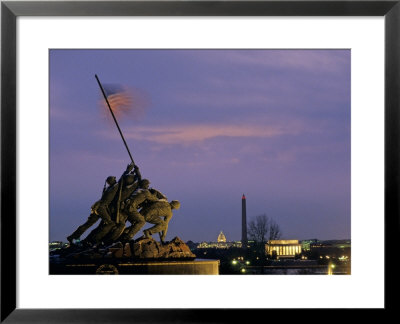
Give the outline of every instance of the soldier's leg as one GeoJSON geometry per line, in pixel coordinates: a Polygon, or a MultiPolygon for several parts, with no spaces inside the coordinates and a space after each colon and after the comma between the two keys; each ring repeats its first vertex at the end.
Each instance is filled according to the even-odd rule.
{"type": "Polygon", "coordinates": [[[164,228],[160,233],[160,239],[163,243],[165,241],[167,232],[168,224],[166,224],[165,223],[164,228]]]}
{"type": "Polygon", "coordinates": [[[167,215],[164,219],[164,227],[162,231],[160,233],[160,239],[163,243],[164,242],[168,231],[169,219],[170,221],[171,217],[167,215]]]}
{"type": "Polygon", "coordinates": [[[154,226],[144,231],[145,236],[148,237],[153,234],[160,232],[165,229],[166,222],[165,224],[164,220],[159,217],[154,217],[150,219],[147,219],[147,223],[148,222],[152,224],[156,224],[154,226]]]}
{"type": "Polygon", "coordinates": [[[108,213],[106,206],[100,206],[97,210],[98,215],[104,220],[102,222],[95,233],[93,233],[93,238],[90,239],[96,244],[100,243],[105,236],[114,228],[115,224],[111,219],[110,215],[108,213]]]}
{"type": "Polygon", "coordinates": [[[160,230],[162,231],[158,232],[161,243],[164,243],[165,241],[166,235],[166,231],[164,230],[160,230]]]}
{"type": "Polygon", "coordinates": [[[85,243],[93,244],[95,243],[94,239],[96,235],[100,230],[103,227],[104,223],[102,220],[99,225],[91,231],[85,239],[80,242],[85,243]]]}
{"type": "Polygon", "coordinates": [[[111,217],[108,211],[107,206],[103,205],[100,205],[97,209],[97,214],[105,221],[109,223],[112,222],[111,217]]]}
{"type": "Polygon", "coordinates": [[[113,242],[117,240],[119,240],[118,239],[124,231],[125,227],[125,223],[119,223],[113,228],[112,229],[105,239],[108,241],[113,242]]]}
{"type": "Polygon", "coordinates": [[[73,239],[78,239],[82,236],[84,232],[97,222],[100,217],[94,213],[91,213],[88,218],[86,222],[77,228],[71,235],[67,237],[67,240],[71,243],[73,239]]]}
{"type": "Polygon", "coordinates": [[[120,222],[113,227],[102,240],[108,243],[112,243],[118,240],[120,237],[124,232],[126,226],[125,224],[128,217],[124,212],[120,212],[119,218],[120,220],[120,222]]]}
{"type": "Polygon", "coordinates": [[[115,223],[104,223],[98,227],[97,231],[96,231],[91,239],[91,241],[95,244],[96,244],[100,243],[107,234],[114,228],[115,224],[115,223]]]}
{"type": "Polygon", "coordinates": [[[128,221],[132,224],[131,226],[127,228],[127,230],[124,234],[124,239],[127,240],[131,240],[139,231],[145,224],[146,222],[143,216],[137,211],[134,211],[128,214],[128,221]]]}

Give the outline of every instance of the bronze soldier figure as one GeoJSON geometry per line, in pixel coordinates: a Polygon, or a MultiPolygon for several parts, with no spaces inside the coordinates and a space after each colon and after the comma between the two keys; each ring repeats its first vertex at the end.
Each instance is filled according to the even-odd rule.
{"type": "Polygon", "coordinates": [[[124,207],[123,214],[125,214],[127,219],[131,224],[131,226],[125,229],[124,233],[120,236],[122,241],[127,241],[131,240],[138,231],[144,226],[146,222],[142,214],[138,210],[145,204],[152,201],[158,201],[157,196],[152,194],[148,188],[150,183],[148,179],[143,179],[140,184],[140,188],[133,193],[124,203],[124,207]]]}
{"type": "Polygon", "coordinates": [[[106,184],[108,184],[108,188],[104,187],[103,192],[101,199],[93,204],[91,208],[91,212],[86,222],[77,228],[71,235],[66,238],[72,244],[74,239],[75,240],[79,239],[84,232],[93,225],[101,218],[102,218],[105,223],[109,224],[113,223],[107,209],[107,202],[111,200],[114,196],[117,190],[117,184],[116,180],[114,176],[110,176],[105,180],[106,184]]]}
{"type": "Polygon", "coordinates": [[[115,176],[109,176],[106,180],[106,184],[108,184],[108,187],[105,185],[101,199],[94,203],[91,208],[91,213],[86,222],[82,225],[78,227],[76,231],[69,236],[67,238],[70,243],[73,243],[73,240],[77,240],[86,230],[98,221],[98,219],[102,219],[102,220],[99,226],[89,234],[89,236],[83,241],[86,243],[98,243],[100,239],[110,231],[115,225],[110,212],[110,205],[115,198],[122,181],[124,177],[128,176],[134,167],[133,162],[127,166],[126,170],[121,177],[121,179],[117,182],[115,176]]]}
{"type": "Polygon", "coordinates": [[[176,200],[172,200],[170,203],[165,200],[159,200],[159,201],[151,203],[141,210],[141,214],[143,215],[147,223],[156,224],[152,227],[143,231],[145,237],[150,238],[151,234],[159,233],[161,242],[164,242],[167,234],[169,221],[172,217],[172,209],[180,209],[180,202],[176,200]]]}

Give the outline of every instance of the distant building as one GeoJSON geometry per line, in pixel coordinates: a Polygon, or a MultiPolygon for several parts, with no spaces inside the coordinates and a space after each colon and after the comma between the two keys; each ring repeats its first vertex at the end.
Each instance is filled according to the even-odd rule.
{"type": "Polygon", "coordinates": [[[302,250],[305,251],[310,251],[311,249],[311,245],[316,244],[319,242],[317,239],[311,239],[307,240],[303,240],[300,242],[302,246],[302,250]]]}
{"type": "Polygon", "coordinates": [[[321,244],[327,246],[331,246],[337,248],[351,248],[351,240],[323,240],[325,241],[320,241],[321,244]]]}
{"type": "Polygon", "coordinates": [[[220,249],[236,248],[240,248],[242,247],[242,243],[239,241],[235,241],[237,242],[202,242],[197,245],[197,249],[215,248],[220,249]]]}
{"type": "Polygon", "coordinates": [[[64,242],[58,241],[54,241],[49,243],[49,250],[52,251],[63,248],[64,247],[68,247],[69,245],[69,244],[64,242]]]}
{"type": "Polygon", "coordinates": [[[293,258],[297,255],[301,254],[302,250],[302,246],[299,242],[298,240],[269,240],[265,247],[266,253],[267,255],[278,258],[293,258]]]}
{"type": "Polygon", "coordinates": [[[225,242],[226,242],[226,238],[222,231],[221,231],[219,235],[218,236],[218,240],[217,238],[218,243],[225,242]]]}
{"type": "Polygon", "coordinates": [[[221,249],[225,249],[234,247],[238,247],[238,248],[242,247],[241,241],[237,242],[227,242],[226,236],[224,235],[222,231],[221,231],[217,238],[217,242],[202,242],[196,246],[199,249],[214,248],[221,249]]]}
{"type": "Polygon", "coordinates": [[[310,245],[310,255],[315,258],[326,259],[338,259],[341,261],[349,261],[351,257],[351,240],[326,240],[324,241],[318,241],[310,245]]]}

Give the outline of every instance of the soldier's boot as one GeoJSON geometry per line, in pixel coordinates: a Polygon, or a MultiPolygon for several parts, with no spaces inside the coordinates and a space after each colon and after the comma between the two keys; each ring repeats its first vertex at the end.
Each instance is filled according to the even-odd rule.
{"type": "Polygon", "coordinates": [[[75,239],[71,236],[73,235],[71,235],[67,237],[67,239],[71,246],[73,243],[73,239],[75,239]]]}
{"type": "Polygon", "coordinates": [[[144,237],[149,239],[150,237],[151,239],[151,234],[152,234],[150,230],[148,229],[143,231],[144,237]]]}
{"type": "Polygon", "coordinates": [[[71,244],[73,244],[73,240],[78,240],[83,233],[86,229],[85,230],[81,224],[73,233],[67,237],[68,242],[71,244]]]}
{"type": "Polygon", "coordinates": [[[163,235],[160,231],[159,234],[160,242],[163,244],[165,244],[165,240],[164,242],[165,237],[163,237],[163,235]]]}
{"type": "Polygon", "coordinates": [[[67,239],[70,244],[74,244],[73,240],[78,240],[81,236],[82,235],[79,227],[77,230],[67,237],[67,239]]]}
{"type": "Polygon", "coordinates": [[[160,236],[160,239],[162,243],[165,243],[166,236],[166,232],[165,230],[161,230],[163,231],[159,232],[160,236]]]}
{"type": "Polygon", "coordinates": [[[91,213],[86,222],[78,227],[71,235],[67,237],[67,239],[71,245],[73,242],[73,240],[77,240],[92,226],[97,222],[100,217],[97,215],[93,213],[91,213]]]}

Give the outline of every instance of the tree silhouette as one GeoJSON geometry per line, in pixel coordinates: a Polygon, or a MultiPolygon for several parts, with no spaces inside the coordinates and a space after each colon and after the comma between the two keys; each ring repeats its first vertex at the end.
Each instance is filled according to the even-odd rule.
{"type": "Polygon", "coordinates": [[[281,230],[279,226],[275,221],[271,219],[269,222],[269,240],[276,240],[280,238],[281,236],[281,230]]]}
{"type": "Polygon", "coordinates": [[[257,243],[265,244],[269,240],[275,240],[280,238],[282,233],[280,227],[273,219],[269,218],[266,214],[262,214],[252,218],[248,224],[248,235],[249,239],[254,241],[257,243]]]}

